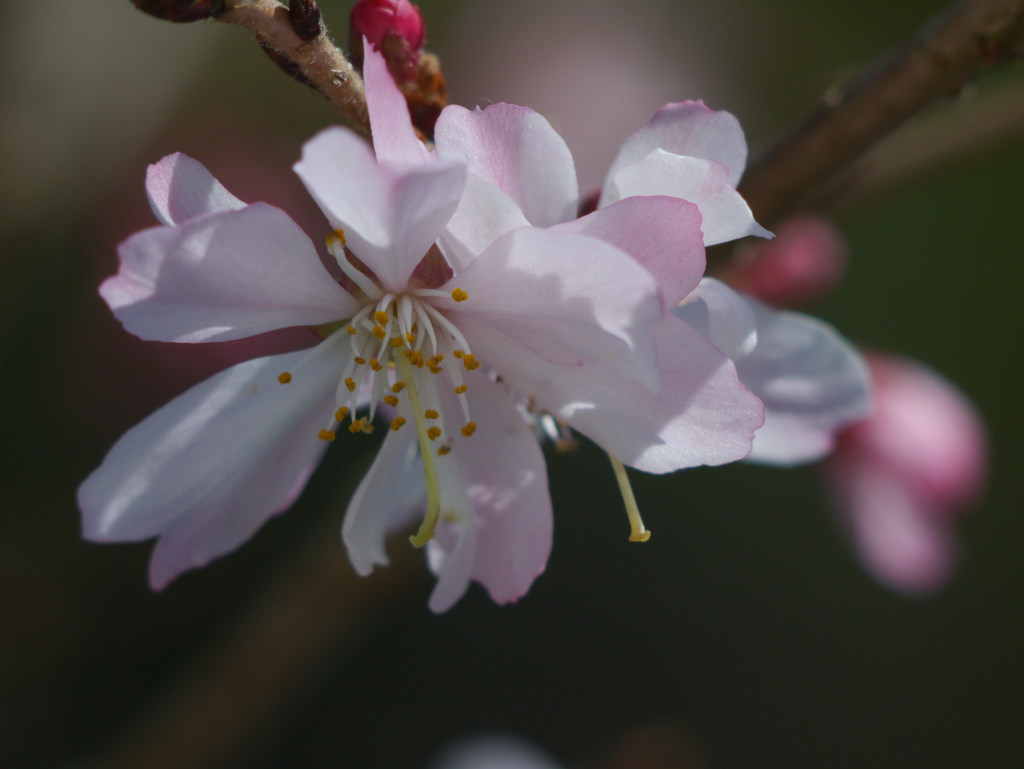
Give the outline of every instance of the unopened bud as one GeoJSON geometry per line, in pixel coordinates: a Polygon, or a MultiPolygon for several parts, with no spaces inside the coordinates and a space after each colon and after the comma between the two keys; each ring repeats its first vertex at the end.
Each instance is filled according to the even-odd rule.
{"type": "Polygon", "coordinates": [[[209,18],[216,18],[226,11],[224,0],[132,0],[133,4],[141,11],[160,19],[172,22],[184,23],[197,21],[209,18]]]}
{"type": "Polygon", "coordinates": [[[412,82],[418,77],[420,59],[426,40],[426,28],[418,7],[405,0],[358,0],[351,12],[349,42],[353,63],[361,69],[363,56],[362,41],[363,36],[382,53],[396,82],[412,82]]]}
{"type": "Polygon", "coordinates": [[[289,16],[297,35],[304,41],[309,41],[321,34],[321,13],[315,0],[289,0],[289,16]]]}

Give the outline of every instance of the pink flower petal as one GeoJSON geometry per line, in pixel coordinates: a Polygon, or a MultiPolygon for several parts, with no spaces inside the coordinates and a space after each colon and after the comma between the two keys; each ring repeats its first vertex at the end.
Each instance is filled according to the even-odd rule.
{"type": "MultiPolygon", "coordinates": [[[[544,458],[536,440],[503,386],[474,371],[466,375],[472,416],[478,427],[474,435],[468,439],[452,429],[452,452],[436,458],[443,514],[435,539],[427,544],[431,566],[439,580],[430,598],[430,608],[438,613],[448,610],[464,593],[471,579],[482,584],[497,604],[512,602],[523,596],[546,565],[552,542],[553,519],[544,458]]],[[[450,431],[453,415],[461,414],[459,402],[450,391],[441,392],[441,409],[450,431]]]]}
{"type": "MultiPolygon", "coordinates": [[[[504,235],[443,288],[461,288],[470,294],[466,301],[436,300],[438,307],[447,307],[453,322],[465,333],[469,324],[487,324],[503,335],[508,335],[549,363],[575,368],[584,357],[600,361],[616,374],[654,391],[659,385],[650,331],[663,312],[654,278],[628,255],[601,241],[583,236],[526,228],[504,235]]],[[[472,350],[482,361],[494,364],[503,374],[519,365],[515,360],[493,360],[487,347],[472,350]]]]}
{"type": "Polygon", "coordinates": [[[569,148],[544,117],[527,108],[500,103],[472,111],[453,105],[446,107],[436,124],[435,135],[438,158],[459,161],[468,165],[470,172],[492,182],[516,203],[530,223],[540,228],[575,218],[579,194],[574,164],[569,148]]]}
{"type": "Polygon", "coordinates": [[[434,242],[458,206],[465,182],[466,172],[464,165],[437,161],[408,168],[401,171],[378,165],[372,151],[365,142],[348,129],[334,127],[323,130],[304,145],[302,159],[293,167],[334,227],[343,229],[350,248],[379,278],[388,291],[404,291],[410,275],[434,242]]]}
{"type": "Polygon", "coordinates": [[[647,472],[665,473],[702,464],[717,465],[740,460],[750,452],[754,431],[764,423],[762,403],[741,385],[731,361],[679,318],[668,313],[654,327],[654,339],[661,385],[657,396],[589,359],[574,367],[553,365],[510,336],[482,323],[463,326],[469,343],[482,351],[481,358],[495,361],[503,376],[521,397],[535,397],[537,404],[564,421],[628,465],[647,472]]]}
{"type": "Polygon", "coordinates": [[[729,183],[735,188],[742,177],[747,157],[747,146],[743,132],[737,119],[728,112],[709,110],[701,100],[667,104],[658,110],[651,120],[628,137],[621,147],[606,176],[606,185],[619,170],[643,159],[653,150],[658,149],[677,155],[716,161],[727,166],[729,183]]]}
{"type": "Polygon", "coordinates": [[[287,509],[301,491],[328,444],[318,438],[318,429],[330,426],[336,388],[345,356],[332,354],[311,355],[309,350],[251,360],[233,367],[193,387],[127,432],[79,489],[78,499],[83,515],[83,535],[98,542],[137,541],[160,535],[150,566],[151,584],[159,590],[183,571],[203,565],[239,546],[271,517],[287,509]],[[281,385],[276,377],[286,370],[294,374],[290,384],[281,385]]]}
{"type": "Polygon", "coordinates": [[[147,168],[146,189],[150,205],[157,218],[165,225],[180,224],[190,219],[216,212],[241,209],[246,205],[226,190],[201,163],[181,153],[174,153],[147,168]]]}
{"type": "Polygon", "coordinates": [[[700,210],[705,247],[747,236],[772,237],[771,233],[756,223],[748,206],[730,182],[726,166],[715,161],[679,156],[657,149],[644,158],[617,171],[605,184],[599,206],[603,208],[619,200],[633,196],[667,195],[695,203],[700,210]]]}
{"type": "Polygon", "coordinates": [[[242,209],[222,212],[191,220],[179,226],[154,228],[137,233],[119,246],[120,271],[101,285],[100,293],[128,331],[146,340],[194,342],[236,339],[286,327],[324,324],[348,316],[359,309],[355,299],[342,289],[324,268],[310,240],[284,212],[261,202],[242,209]]]}
{"type": "Polygon", "coordinates": [[[417,165],[429,160],[429,153],[425,146],[417,137],[413,127],[405,98],[396,85],[380,52],[363,37],[364,58],[363,71],[368,109],[376,157],[379,162],[394,166],[417,165]]]}
{"type": "Polygon", "coordinates": [[[580,234],[598,238],[629,254],[654,276],[667,306],[674,306],[685,299],[698,284],[706,266],[700,212],[694,204],[676,198],[656,197],[630,197],[578,219],[551,227],[548,231],[580,234]]]}
{"type": "Polygon", "coordinates": [[[458,208],[443,230],[439,244],[446,258],[458,273],[500,236],[519,228],[530,225],[517,204],[494,184],[470,172],[467,177],[466,186],[458,208]]]}

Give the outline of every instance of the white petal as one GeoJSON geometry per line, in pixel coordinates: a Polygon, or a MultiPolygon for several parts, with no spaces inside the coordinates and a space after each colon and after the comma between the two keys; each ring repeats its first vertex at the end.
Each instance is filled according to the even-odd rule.
{"type": "Polygon", "coordinates": [[[456,210],[465,182],[466,168],[460,164],[436,161],[399,171],[377,164],[372,151],[364,141],[347,129],[335,127],[324,130],[304,145],[302,159],[293,167],[322,209],[333,227],[343,229],[350,249],[374,272],[389,291],[399,292],[405,289],[409,277],[456,210]]]}
{"type": "Polygon", "coordinates": [[[756,347],[758,338],[754,307],[747,299],[716,279],[704,278],[683,304],[673,309],[673,313],[688,323],[735,362],[747,355],[756,347]]]}
{"type": "Polygon", "coordinates": [[[510,337],[499,333],[481,323],[463,328],[470,344],[497,360],[509,363],[498,372],[523,397],[535,397],[537,404],[564,421],[628,465],[647,472],[665,473],[702,464],[717,465],[742,459],[749,453],[754,431],[763,424],[763,406],[739,382],[732,361],[681,320],[667,313],[653,329],[661,386],[657,396],[588,359],[576,367],[552,365],[510,337]]]}
{"type": "Polygon", "coordinates": [[[659,149],[653,151],[641,160],[620,169],[606,181],[600,203],[602,208],[626,197],[662,195],[680,198],[696,204],[701,212],[705,247],[747,236],[772,237],[771,233],[755,222],[749,207],[730,182],[727,167],[717,161],[679,156],[659,149]]]}
{"type": "MultiPolygon", "coordinates": [[[[547,361],[565,366],[577,366],[583,357],[599,360],[612,371],[653,391],[658,387],[656,364],[650,331],[663,312],[654,278],[625,253],[598,239],[523,227],[499,239],[444,288],[462,288],[470,295],[466,301],[437,300],[436,306],[449,308],[453,322],[463,330],[466,323],[485,323],[525,345],[547,361]]],[[[482,360],[500,367],[505,363],[490,359],[487,349],[472,350],[482,360]]]]}
{"type": "Polygon", "coordinates": [[[738,185],[746,164],[747,146],[743,132],[737,119],[728,112],[709,110],[701,100],[667,104],[658,110],[651,120],[628,137],[620,149],[607,174],[606,181],[611,180],[619,170],[646,157],[652,150],[661,149],[677,155],[717,161],[728,167],[730,184],[734,187],[738,185]]]}
{"type": "Polygon", "coordinates": [[[428,604],[437,613],[448,610],[464,593],[471,579],[481,583],[498,604],[514,601],[526,593],[538,575],[544,571],[552,542],[553,519],[544,458],[539,445],[503,386],[474,371],[466,374],[471,414],[477,426],[476,434],[468,438],[459,434],[459,422],[452,423],[461,410],[458,401],[450,391],[442,392],[441,411],[446,421],[443,439],[451,438],[451,453],[436,458],[441,491],[442,517],[435,539],[428,544],[431,565],[439,578],[428,604]]]}
{"type": "Polygon", "coordinates": [[[408,522],[418,513],[422,515],[425,510],[426,494],[422,463],[420,459],[416,434],[411,416],[407,409],[402,409],[408,425],[399,431],[388,431],[375,460],[349,503],[342,528],[342,535],[350,561],[357,572],[363,576],[369,575],[376,566],[389,566],[389,561],[385,547],[388,533],[408,522]]]}
{"type": "Polygon", "coordinates": [[[439,159],[466,162],[471,173],[480,176],[498,187],[515,202],[530,223],[540,228],[575,218],[579,194],[574,164],[569,148],[544,117],[527,108],[500,103],[472,111],[453,105],[446,107],[437,122],[435,137],[439,159]]]}
{"type": "Polygon", "coordinates": [[[668,306],[674,306],[684,299],[697,285],[705,269],[706,263],[699,209],[692,203],[674,197],[657,196],[653,197],[631,197],[572,221],[549,228],[553,232],[575,233],[598,238],[626,252],[653,275],[668,306]]]}
{"type": "Polygon", "coordinates": [[[146,179],[146,189],[150,205],[157,218],[165,225],[175,225],[196,217],[221,211],[244,209],[246,204],[227,191],[201,163],[181,153],[175,153],[148,167],[146,179]]]}
{"type": "Polygon", "coordinates": [[[836,433],[846,424],[867,417],[871,410],[870,372],[861,354],[831,326],[807,315],[776,311],[749,299],[753,307],[758,327],[758,344],[752,352],[736,362],[740,380],[765,403],[765,426],[756,433],[750,461],[787,466],[817,461],[831,451],[836,433]]]}
{"type": "Polygon", "coordinates": [[[445,256],[457,273],[462,270],[500,236],[529,224],[517,204],[494,184],[474,174],[468,174],[466,186],[458,208],[443,230],[439,243],[445,256]]]}
{"type": "Polygon", "coordinates": [[[151,584],[158,590],[183,571],[205,564],[243,543],[269,518],[287,509],[299,494],[327,445],[317,437],[319,429],[329,426],[334,409],[334,395],[344,358],[344,347],[328,340],[311,357],[308,350],[256,359],[231,368],[188,390],[126,433],[78,490],[85,538],[96,541],[137,541],[161,535],[150,565],[151,584]],[[285,370],[294,374],[290,384],[281,385],[276,378],[285,370]]]}
{"type": "Polygon", "coordinates": [[[406,100],[394,82],[383,56],[363,37],[364,61],[363,72],[367,105],[377,161],[397,166],[419,165],[429,159],[429,153],[425,146],[417,137],[413,128],[406,100]]]}
{"type": "Polygon", "coordinates": [[[284,327],[324,324],[352,315],[360,305],[328,274],[307,236],[285,213],[264,203],[257,203],[239,210],[222,212],[189,221],[174,227],[157,227],[137,233],[119,246],[120,272],[103,283],[99,291],[127,330],[143,339],[182,342],[218,341],[241,338],[284,327]]]}

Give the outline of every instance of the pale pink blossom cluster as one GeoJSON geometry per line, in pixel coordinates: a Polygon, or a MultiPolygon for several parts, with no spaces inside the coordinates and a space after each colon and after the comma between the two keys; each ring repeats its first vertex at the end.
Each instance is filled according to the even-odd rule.
{"type": "Polygon", "coordinates": [[[805,315],[775,311],[704,276],[705,246],[749,235],[767,236],[735,189],[746,163],[746,142],[735,118],[694,101],[668,105],[626,140],[607,174],[596,211],[576,219],[580,198],[571,152],[545,119],[528,109],[499,103],[481,111],[448,106],[437,123],[434,152],[416,138],[405,103],[379,54],[367,43],[364,69],[374,148],[345,128],[326,129],[306,144],[295,169],[329,222],[328,249],[344,275],[339,283],[328,273],[307,235],[278,208],[238,201],[196,161],[176,154],[151,167],[146,186],[160,226],[135,234],[120,246],[120,270],[100,291],[126,329],[144,339],[190,343],[235,339],[289,326],[312,326],[323,340],[312,349],[247,361],[195,386],[126,433],[78,492],[86,537],[99,542],[159,539],[150,566],[150,582],[158,590],[182,572],[230,552],[295,500],[330,442],[372,430],[375,414],[386,412],[384,443],[346,511],[342,534],[351,562],[361,575],[387,563],[387,533],[422,519],[412,543],[426,547],[430,567],[438,578],[429,606],[444,612],[477,580],[497,602],[515,601],[547,565],[553,526],[544,460],[533,429],[539,421],[576,430],[608,452],[625,497],[635,540],[649,536],[631,498],[623,465],[656,474],[750,458],[783,465],[814,461],[831,452],[840,428],[869,414],[870,374],[861,355],[829,326],[805,315]]]}

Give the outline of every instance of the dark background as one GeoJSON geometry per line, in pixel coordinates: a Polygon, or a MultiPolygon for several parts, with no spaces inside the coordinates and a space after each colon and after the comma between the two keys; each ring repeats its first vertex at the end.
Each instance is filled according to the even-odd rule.
{"type": "MultiPolygon", "coordinates": [[[[827,505],[816,467],[782,471],[743,465],[632,478],[652,541],[633,546],[607,459],[590,444],[571,455],[548,454],[557,530],[549,568],[517,606],[495,607],[477,585],[445,616],[425,608],[431,582],[419,555],[396,538],[394,568],[361,581],[349,571],[336,533],[348,498],[378,439],[335,444],[299,503],[238,552],[153,594],[145,586],[149,544],[98,546],[80,540],[74,490],[123,431],[188,386],[236,361],[309,343],[303,331],[220,345],[180,346],[139,342],[122,330],[95,293],[99,281],[116,270],[115,243],[153,222],[143,191],[145,166],[176,150],[198,158],[240,198],[283,206],[318,242],[327,225],[290,170],[304,140],[337,118],[321,98],[284,77],[241,32],[212,24],[173,26],[142,16],[125,1],[0,3],[0,465],[0,765],[9,766],[423,767],[453,739],[485,731],[517,732],[569,766],[641,765],[637,745],[664,747],[666,765],[721,767],[1018,767],[1024,765],[1021,470],[1021,279],[1024,146],[1022,131],[840,209],[836,219],[852,246],[849,274],[835,294],[810,309],[860,343],[913,356],[949,376],[975,401],[989,426],[992,476],[984,502],[962,525],[964,560],[951,584],[935,596],[908,600],[873,582],[860,568],[827,505]]],[[[666,101],[697,97],[739,116],[755,151],[836,83],[920,26],[941,4],[919,0],[848,3],[789,0],[423,1],[430,48],[441,56],[456,104],[513,101],[549,117],[574,150],[583,187],[596,187],[622,139],[666,101]]],[[[338,41],[346,40],[348,1],[323,0],[324,16],[338,41]]],[[[1011,68],[987,77],[978,91],[1024,76],[1011,68]]]]}

